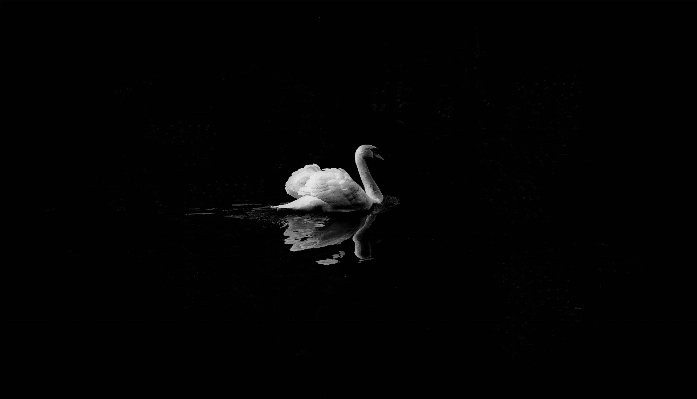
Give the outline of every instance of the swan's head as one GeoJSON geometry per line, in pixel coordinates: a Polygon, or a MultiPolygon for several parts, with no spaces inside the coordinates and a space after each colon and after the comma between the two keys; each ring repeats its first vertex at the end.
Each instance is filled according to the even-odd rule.
{"type": "Polygon", "coordinates": [[[381,156],[373,151],[373,150],[378,148],[377,147],[370,145],[361,145],[356,151],[356,157],[365,158],[377,158],[383,160],[384,160],[381,156]]]}

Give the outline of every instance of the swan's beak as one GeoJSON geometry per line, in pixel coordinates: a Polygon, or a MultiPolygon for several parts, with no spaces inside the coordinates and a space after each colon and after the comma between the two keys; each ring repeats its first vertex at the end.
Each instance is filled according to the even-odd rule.
{"type": "Polygon", "coordinates": [[[375,153],[373,153],[374,157],[380,159],[380,160],[384,160],[384,158],[382,158],[379,154],[375,153]]]}

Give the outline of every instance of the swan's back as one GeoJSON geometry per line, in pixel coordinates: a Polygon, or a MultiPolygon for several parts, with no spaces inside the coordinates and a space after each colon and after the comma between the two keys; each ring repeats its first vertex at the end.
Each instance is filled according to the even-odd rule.
{"type": "Polygon", "coordinates": [[[305,185],[298,190],[298,194],[302,196],[311,196],[319,199],[329,204],[335,209],[368,209],[372,203],[366,195],[364,191],[350,176],[346,171],[340,168],[329,168],[311,174],[305,185]]]}
{"type": "Polygon", "coordinates": [[[317,164],[311,164],[313,165],[308,165],[292,173],[287,182],[285,188],[288,194],[295,198],[299,198],[302,196],[298,192],[300,188],[304,187],[308,180],[310,179],[311,175],[321,170],[317,164]]]}
{"type": "MultiPolygon", "coordinates": [[[[344,170],[340,168],[330,168],[313,172],[315,173],[310,174],[303,187],[298,191],[302,194],[303,190],[308,191],[306,190],[322,189],[333,186],[343,186],[353,181],[349,174],[344,170]]],[[[303,195],[311,195],[311,192],[307,192],[303,195]]]]}

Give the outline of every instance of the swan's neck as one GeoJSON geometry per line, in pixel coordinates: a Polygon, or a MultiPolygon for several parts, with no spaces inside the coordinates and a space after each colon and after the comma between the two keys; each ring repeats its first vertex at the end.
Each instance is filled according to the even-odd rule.
{"type": "Polygon", "coordinates": [[[369,171],[365,158],[360,154],[356,154],[355,160],[364,189],[367,195],[373,202],[377,203],[381,203],[383,200],[383,196],[381,192],[369,171]]]}

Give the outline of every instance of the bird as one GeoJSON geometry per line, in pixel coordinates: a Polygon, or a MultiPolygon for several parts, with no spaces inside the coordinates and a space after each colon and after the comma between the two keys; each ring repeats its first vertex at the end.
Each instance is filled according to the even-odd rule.
{"type": "Polygon", "coordinates": [[[307,165],[292,173],[285,185],[285,189],[288,194],[297,199],[289,203],[271,207],[279,210],[283,209],[298,211],[331,212],[351,212],[368,210],[375,204],[381,204],[384,197],[370,173],[365,158],[375,158],[384,160],[380,155],[374,152],[378,148],[371,145],[360,145],[356,151],[354,157],[359,174],[365,190],[342,168],[330,168],[322,169],[316,164],[307,165]]]}

